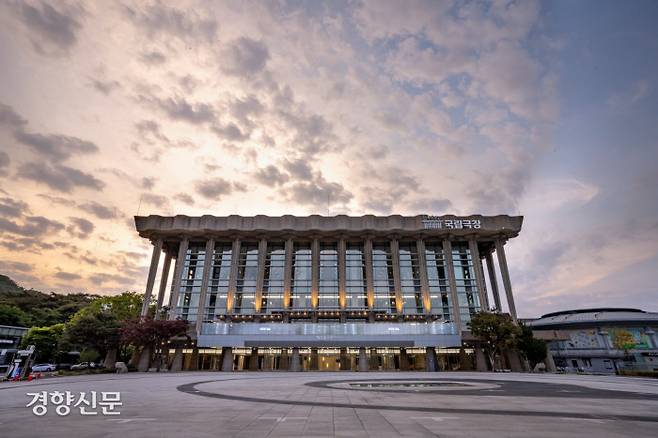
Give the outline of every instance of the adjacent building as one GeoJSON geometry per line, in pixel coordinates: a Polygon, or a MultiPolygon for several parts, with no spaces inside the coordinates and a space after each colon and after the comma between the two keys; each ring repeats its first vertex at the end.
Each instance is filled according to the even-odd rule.
{"type": "Polygon", "coordinates": [[[372,216],[290,216],[166,217],[153,215],[135,218],[137,232],[154,245],[146,287],[145,316],[151,296],[156,296],[156,316],[190,321],[192,345],[172,347],[174,367],[233,370],[250,369],[370,370],[455,369],[484,356],[463,345],[470,339],[467,325],[472,315],[483,309],[502,309],[503,297],[512,316],[517,318],[505,251],[506,242],[521,232],[522,216],[372,216]],[[159,289],[154,288],[160,264],[162,269],[159,289]],[[496,271],[503,282],[499,290],[496,271]]]}
{"type": "Polygon", "coordinates": [[[548,346],[557,369],[569,372],[590,372],[614,374],[622,369],[633,371],[658,371],[658,339],[656,333],[658,329],[658,314],[635,309],[619,308],[593,308],[556,312],[547,314],[538,319],[526,321],[536,335],[548,340],[548,346]]]}

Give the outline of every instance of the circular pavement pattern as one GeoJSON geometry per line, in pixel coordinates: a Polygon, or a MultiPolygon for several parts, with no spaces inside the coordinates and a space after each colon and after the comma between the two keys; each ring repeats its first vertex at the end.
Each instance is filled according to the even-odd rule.
{"type": "MultiPolygon", "coordinates": [[[[468,395],[476,395],[484,397],[551,397],[597,399],[609,399],[658,400],[658,395],[641,394],[632,392],[600,390],[577,385],[532,382],[479,380],[452,380],[444,378],[438,379],[401,379],[371,379],[323,380],[307,382],[305,386],[332,390],[389,392],[418,394],[420,390],[411,386],[404,387],[404,383],[411,385],[434,383],[443,384],[443,388],[428,385],[421,391],[433,393],[428,395],[465,395],[465,387],[468,391],[468,395]]],[[[657,416],[618,414],[601,414],[577,412],[560,412],[540,410],[524,410],[439,407],[437,400],[430,400],[422,406],[403,404],[391,405],[305,400],[285,395],[287,398],[254,397],[232,393],[222,388],[222,383],[239,380],[261,380],[250,378],[232,378],[197,381],[178,386],[177,390],[194,396],[237,401],[285,405],[393,411],[408,411],[434,413],[550,417],[555,417],[580,419],[658,422],[657,416]]]]}

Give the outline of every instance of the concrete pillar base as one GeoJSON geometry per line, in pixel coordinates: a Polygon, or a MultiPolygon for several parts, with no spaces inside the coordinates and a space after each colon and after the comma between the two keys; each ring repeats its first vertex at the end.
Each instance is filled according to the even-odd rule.
{"type": "Polygon", "coordinates": [[[377,352],[375,348],[371,348],[370,352],[369,367],[370,370],[375,370],[375,371],[379,370],[379,360],[377,356],[377,352]]]}
{"type": "Polygon", "coordinates": [[[399,367],[401,371],[409,371],[410,367],[408,353],[407,355],[406,349],[402,348],[400,349],[399,362],[399,367]]]}
{"type": "Polygon", "coordinates": [[[288,354],[287,349],[284,348],[282,351],[279,362],[279,369],[282,370],[287,370],[289,367],[289,358],[288,354]]]}
{"type": "Polygon", "coordinates": [[[224,347],[222,350],[222,366],[221,370],[224,372],[232,372],[233,370],[233,357],[232,348],[230,347],[224,347]]]}
{"type": "Polygon", "coordinates": [[[292,372],[297,372],[301,371],[299,348],[293,348],[292,351],[292,355],[290,364],[289,369],[292,372]]]}
{"type": "Polygon", "coordinates": [[[311,348],[310,363],[310,369],[316,371],[319,369],[319,363],[318,350],[317,348],[313,348],[312,350],[311,348]]]}
{"type": "Polygon", "coordinates": [[[175,350],[174,356],[170,369],[171,372],[178,372],[182,371],[183,361],[183,351],[182,347],[177,347],[175,350]]]}
{"type": "Polygon", "coordinates": [[[189,370],[194,371],[198,370],[199,366],[199,351],[197,347],[194,347],[192,351],[189,364],[189,370]]]}
{"type": "Polygon", "coordinates": [[[468,355],[465,351],[463,347],[461,348],[460,349],[459,355],[460,361],[460,370],[463,371],[469,371],[473,370],[473,365],[471,360],[468,355]]]}
{"type": "Polygon", "coordinates": [[[349,371],[351,368],[350,359],[347,352],[347,348],[341,348],[340,351],[340,370],[343,371],[349,371]]]}
{"type": "Polygon", "coordinates": [[[514,372],[522,372],[523,368],[521,362],[518,352],[515,350],[506,350],[505,353],[506,358],[511,370],[514,372]]]}
{"type": "Polygon", "coordinates": [[[103,362],[104,364],[105,369],[114,369],[117,359],[117,351],[116,349],[112,349],[107,351],[107,353],[103,362]]]}
{"type": "Polygon", "coordinates": [[[482,348],[478,347],[475,348],[476,360],[476,370],[481,372],[485,372],[488,371],[488,368],[486,356],[482,348]]]}
{"type": "Polygon", "coordinates": [[[552,355],[550,350],[547,350],[547,355],[545,359],[544,358],[544,363],[546,366],[546,371],[549,372],[554,373],[557,371],[553,356],[552,355]]]}
{"type": "Polygon", "coordinates": [[[144,347],[140,353],[139,362],[137,367],[139,372],[147,372],[149,368],[151,351],[150,347],[144,347]]]}
{"type": "Polygon", "coordinates": [[[359,349],[358,370],[358,371],[363,372],[367,372],[369,369],[368,359],[365,347],[360,347],[359,349]]]}
{"type": "Polygon", "coordinates": [[[436,351],[434,347],[427,347],[426,349],[425,362],[425,367],[426,371],[433,372],[437,371],[437,362],[436,351]]]}
{"type": "Polygon", "coordinates": [[[256,348],[252,348],[251,354],[249,358],[249,370],[252,371],[258,371],[258,349],[256,348]]]}

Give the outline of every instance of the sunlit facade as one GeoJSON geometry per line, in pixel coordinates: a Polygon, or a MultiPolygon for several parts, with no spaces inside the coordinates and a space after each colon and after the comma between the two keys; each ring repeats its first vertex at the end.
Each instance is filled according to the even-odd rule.
{"type": "Polygon", "coordinates": [[[468,321],[481,309],[502,309],[493,254],[495,254],[510,314],[516,315],[504,248],[505,241],[519,234],[523,217],[497,216],[409,216],[392,216],[224,217],[151,216],[135,218],[138,233],[155,245],[146,290],[147,303],[151,299],[162,251],[165,255],[161,284],[157,296],[156,317],[189,320],[194,346],[187,349],[191,368],[232,369],[350,369],[367,370],[390,369],[448,369],[461,360],[458,354],[472,353],[462,345],[468,338],[468,321]],[[176,261],[170,285],[167,281],[172,260],[176,261]],[[164,301],[169,290],[169,304],[164,301]]]}

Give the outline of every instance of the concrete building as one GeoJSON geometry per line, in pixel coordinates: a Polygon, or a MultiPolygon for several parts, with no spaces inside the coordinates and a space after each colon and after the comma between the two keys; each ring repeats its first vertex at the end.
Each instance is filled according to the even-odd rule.
{"type": "Polygon", "coordinates": [[[531,327],[536,336],[548,340],[548,347],[557,368],[568,372],[592,372],[613,374],[622,369],[638,371],[658,371],[658,339],[656,333],[658,329],[658,314],[635,309],[615,308],[594,308],[591,309],[570,310],[545,314],[541,318],[525,321],[526,325],[531,327]],[[626,351],[621,347],[626,344],[626,351]],[[621,339],[628,339],[627,343],[621,339]]]}
{"type": "Polygon", "coordinates": [[[253,217],[165,216],[134,217],[138,233],[154,245],[146,287],[145,316],[151,296],[156,296],[156,317],[189,320],[191,343],[171,347],[172,367],[233,370],[252,369],[366,370],[453,369],[483,366],[484,354],[463,345],[473,345],[466,326],[472,315],[482,309],[502,309],[502,295],[512,316],[517,319],[504,245],[520,233],[523,217],[502,216],[363,216],[253,217]],[[161,255],[164,259],[159,289],[154,289],[161,255]],[[502,280],[502,294],[496,280],[497,269],[502,280]],[[170,287],[167,281],[175,259],[170,287]],[[169,288],[169,301],[164,303],[169,288]]]}
{"type": "Polygon", "coordinates": [[[24,327],[0,325],[0,376],[4,376],[10,367],[17,352],[23,336],[27,333],[28,329],[24,327]]]}

